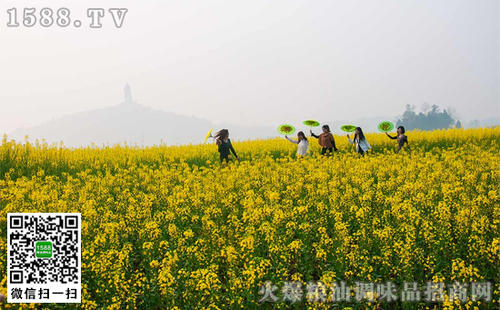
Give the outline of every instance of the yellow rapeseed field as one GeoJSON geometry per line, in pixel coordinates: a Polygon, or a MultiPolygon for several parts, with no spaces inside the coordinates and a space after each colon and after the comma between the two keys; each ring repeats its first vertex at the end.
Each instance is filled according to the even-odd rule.
{"type": "MultiPolygon", "coordinates": [[[[429,132],[412,131],[407,133],[410,149],[395,155],[396,142],[381,134],[366,134],[374,152],[361,159],[344,136],[335,136],[339,152],[330,157],[320,157],[316,139],[310,139],[312,156],[295,159],[296,146],[281,138],[233,143],[242,161],[220,168],[216,145],[160,146],[141,148],[132,146],[96,147],[73,149],[39,143],[17,143],[4,139],[0,149],[0,293],[6,294],[6,218],[8,212],[80,212],[82,216],[82,309],[200,309],[257,308],[262,297],[258,290],[268,280],[280,288],[285,281],[319,281],[326,286],[338,281],[393,282],[399,286],[404,281],[449,283],[479,281],[491,281],[493,300],[488,303],[470,300],[464,303],[448,301],[437,304],[395,302],[388,306],[381,300],[339,303],[339,307],[384,308],[390,306],[399,308],[495,308],[499,306],[500,218],[500,127],[480,129],[454,129],[429,132]]],[[[334,304],[310,302],[304,297],[294,308],[329,309],[334,304]]],[[[288,302],[262,303],[263,308],[289,308],[288,302]]],[[[2,304],[5,309],[17,309],[20,305],[2,304]]]]}

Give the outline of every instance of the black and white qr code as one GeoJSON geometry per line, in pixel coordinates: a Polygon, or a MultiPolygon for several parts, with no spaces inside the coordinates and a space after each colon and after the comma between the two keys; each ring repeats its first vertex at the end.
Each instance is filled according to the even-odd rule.
{"type": "Polygon", "coordinates": [[[7,301],[11,303],[81,303],[81,213],[8,213],[7,224],[7,288],[8,292],[7,301]]]}

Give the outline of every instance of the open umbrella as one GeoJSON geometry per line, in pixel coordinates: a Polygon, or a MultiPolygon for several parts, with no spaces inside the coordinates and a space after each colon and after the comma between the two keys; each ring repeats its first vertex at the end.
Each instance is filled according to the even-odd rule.
{"type": "Polygon", "coordinates": [[[356,126],[352,125],[344,125],[340,127],[342,131],[347,132],[354,132],[356,130],[356,126]]]}
{"type": "Polygon", "coordinates": [[[385,121],[378,124],[378,128],[380,132],[384,132],[384,133],[392,131],[394,128],[394,124],[392,122],[388,121],[385,121]]]}
{"type": "Polygon", "coordinates": [[[212,131],[213,129],[211,128],[206,135],[204,139],[204,143],[206,143],[209,137],[212,137],[212,131]]]}
{"type": "Polygon", "coordinates": [[[303,124],[309,127],[317,127],[321,124],[318,121],[314,120],[307,120],[303,121],[303,124]]]}
{"type": "Polygon", "coordinates": [[[286,135],[290,135],[294,133],[295,131],[295,127],[289,124],[283,124],[278,127],[278,132],[281,134],[286,135]]]}

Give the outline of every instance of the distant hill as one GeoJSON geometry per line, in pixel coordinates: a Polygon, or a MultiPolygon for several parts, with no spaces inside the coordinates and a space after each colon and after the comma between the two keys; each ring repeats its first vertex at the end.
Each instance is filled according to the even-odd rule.
{"type": "MultiPolygon", "coordinates": [[[[168,145],[173,145],[195,143],[202,143],[205,135],[210,128],[219,129],[222,125],[215,125],[210,121],[198,118],[178,115],[171,113],[157,110],[135,103],[132,98],[129,85],[125,87],[125,101],[118,105],[106,108],[82,112],[66,116],[34,127],[18,129],[8,135],[12,138],[23,141],[26,134],[30,141],[45,139],[49,143],[58,143],[63,141],[64,145],[70,147],[88,146],[93,143],[100,147],[102,144],[109,145],[126,142],[131,145],[150,145],[164,143],[168,145]]],[[[258,127],[254,128],[247,128],[239,126],[227,125],[234,140],[244,140],[259,137],[269,137],[277,134],[269,128],[258,127]]]]}
{"type": "Polygon", "coordinates": [[[467,122],[463,124],[465,128],[470,128],[487,127],[491,127],[500,126],[500,117],[497,117],[493,116],[488,118],[480,120],[474,120],[467,122]]]}
{"type": "MultiPolygon", "coordinates": [[[[211,127],[215,131],[222,128],[229,128],[232,141],[274,137],[278,136],[277,128],[278,124],[272,124],[268,127],[260,126],[248,127],[225,123],[221,124],[215,124],[208,120],[199,118],[179,115],[154,109],[135,103],[132,97],[130,88],[127,84],[124,91],[124,102],[111,107],[72,114],[43,124],[28,128],[21,128],[9,133],[8,138],[23,141],[27,134],[30,141],[45,139],[48,143],[58,143],[62,141],[66,147],[79,147],[94,144],[98,146],[106,145],[123,144],[145,146],[163,143],[167,145],[194,144],[202,143],[207,132],[211,127]]],[[[340,125],[351,124],[362,127],[365,132],[376,132],[378,123],[387,119],[396,123],[398,117],[378,117],[362,118],[355,120],[344,120],[328,121],[320,120],[322,124],[328,124],[334,134],[345,135],[340,129],[340,125]]],[[[492,119],[487,122],[475,121],[464,124],[465,127],[474,127],[499,124],[498,118],[492,119]]],[[[294,124],[298,130],[303,130],[309,135],[309,129],[299,123],[294,124]]],[[[321,128],[315,128],[316,135],[321,132],[321,128]]]]}

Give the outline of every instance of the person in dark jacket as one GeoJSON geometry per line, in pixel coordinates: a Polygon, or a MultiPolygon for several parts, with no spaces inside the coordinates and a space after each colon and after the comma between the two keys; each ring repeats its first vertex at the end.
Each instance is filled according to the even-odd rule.
{"type": "Polygon", "coordinates": [[[405,143],[407,144],[407,149],[408,147],[408,140],[406,135],[405,134],[405,130],[403,126],[399,126],[397,129],[397,135],[398,136],[394,137],[390,135],[386,132],[386,135],[391,139],[397,139],[398,144],[398,148],[396,152],[397,154],[402,149],[405,143]]]}
{"type": "Polygon", "coordinates": [[[229,155],[231,151],[235,157],[239,162],[240,160],[235,151],[233,147],[229,138],[229,133],[228,129],[223,129],[216,133],[214,137],[217,145],[218,145],[218,150],[220,154],[220,159],[221,165],[225,159],[226,163],[230,162],[229,161],[229,155]]]}

